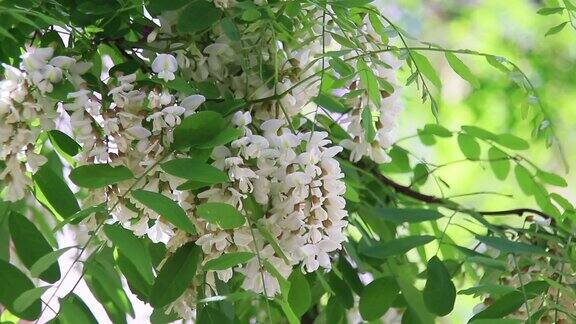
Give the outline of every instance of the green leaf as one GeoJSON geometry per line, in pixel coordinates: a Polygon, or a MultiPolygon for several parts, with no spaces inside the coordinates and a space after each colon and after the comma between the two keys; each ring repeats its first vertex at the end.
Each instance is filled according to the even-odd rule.
{"type": "Polygon", "coordinates": [[[379,85],[378,80],[372,69],[371,69],[363,59],[357,60],[357,66],[356,66],[362,85],[366,90],[371,101],[378,107],[380,106],[381,102],[381,96],[379,90],[379,85]]]}
{"type": "Polygon", "coordinates": [[[360,250],[360,253],[373,258],[384,259],[393,256],[404,254],[416,247],[424,245],[434,240],[435,236],[423,235],[421,236],[409,236],[398,238],[388,241],[379,243],[378,245],[366,248],[364,250],[360,250]]]}
{"type": "Polygon", "coordinates": [[[239,138],[244,134],[242,129],[229,127],[223,130],[211,139],[203,143],[200,143],[194,147],[201,149],[208,149],[213,148],[219,146],[225,145],[239,138]]]}
{"type": "Polygon", "coordinates": [[[218,308],[206,305],[199,310],[196,322],[196,324],[232,324],[233,322],[218,308]]]}
{"type": "Polygon", "coordinates": [[[179,9],[185,5],[189,4],[191,2],[188,0],[173,0],[169,1],[159,0],[151,0],[150,2],[149,0],[147,7],[150,11],[150,12],[155,14],[159,14],[164,11],[171,11],[179,9]]]}
{"type": "Polygon", "coordinates": [[[245,223],[245,219],[243,215],[235,208],[231,205],[224,203],[209,203],[211,202],[202,204],[197,207],[197,214],[202,218],[208,222],[212,224],[218,225],[221,229],[233,229],[241,226],[245,223]]]}
{"type": "Polygon", "coordinates": [[[0,259],[0,285],[0,304],[2,305],[12,313],[20,318],[32,321],[39,317],[41,310],[41,303],[39,300],[35,301],[27,308],[23,311],[16,310],[14,304],[17,298],[25,292],[34,288],[32,281],[24,274],[14,266],[6,261],[0,259]]]}
{"type": "Polygon", "coordinates": [[[481,242],[485,244],[501,251],[505,253],[528,254],[548,254],[545,250],[537,246],[526,244],[526,243],[511,241],[507,239],[498,237],[478,236],[477,239],[481,242]]]}
{"type": "Polygon", "coordinates": [[[233,41],[237,42],[241,40],[241,36],[239,31],[236,25],[231,18],[227,17],[226,17],[221,20],[221,26],[224,32],[229,39],[233,41]]]}
{"type": "Polygon", "coordinates": [[[194,226],[185,211],[178,204],[178,203],[167,197],[159,193],[143,190],[134,190],[131,195],[141,203],[155,212],[178,228],[192,234],[196,234],[196,230],[194,226]]]}
{"type": "Polygon", "coordinates": [[[330,95],[324,93],[320,93],[317,97],[313,98],[313,102],[329,111],[341,113],[345,113],[349,110],[337,99],[330,95]]]}
{"type": "MultiPolygon", "coordinates": [[[[181,93],[185,95],[190,95],[195,93],[195,91],[193,87],[186,81],[183,78],[176,76],[175,79],[168,81],[165,83],[167,87],[181,93]]],[[[139,68],[138,64],[135,65],[139,68]]]]}
{"type": "Polygon", "coordinates": [[[213,166],[195,159],[189,158],[181,158],[179,159],[175,159],[161,164],[161,168],[166,172],[174,176],[194,181],[205,183],[209,185],[230,181],[229,177],[227,173],[213,166]]]}
{"type": "Polygon", "coordinates": [[[80,210],[79,205],[73,193],[65,182],[52,170],[48,164],[45,164],[32,176],[36,189],[40,191],[42,199],[45,204],[57,215],[65,219],[71,216],[80,210]]]}
{"type": "Polygon", "coordinates": [[[474,287],[459,291],[458,294],[467,295],[471,295],[480,296],[484,294],[499,295],[511,292],[517,290],[510,286],[501,285],[493,284],[485,284],[487,285],[482,285],[474,287]]]}
{"type": "Polygon", "coordinates": [[[358,269],[353,268],[351,264],[347,261],[345,257],[338,257],[338,269],[342,274],[343,279],[350,287],[356,294],[361,295],[362,291],[363,291],[364,287],[359,277],[359,273],[358,269]]]}
{"type": "Polygon", "coordinates": [[[248,22],[252,22],[258,20],[261,16],[261,14],[259,10],[255,8],[249,8],[243,12],[241,16],[241,19],[248,22]]]}
{"type": "Polygon", "coordinates": [[[198,0],[188,5],[181,11],[178,19],[177,28],[180,33],[196,33],[208,28],[210,28],[218,22],[222,14],[222,11],[215,7],[212,2],[202,0],[198,0]]]}
{"type": "Polygon", "coordinates": [[[86,165],[78,167],[72,170],[70,174],[70,180],[78,186],[81,187],[93,189],[103,187],[134,178],[133,173],[124,165],[114,167],[108,164],[94,164],[92,165],[86,165]]]}
{"type": "Polygon", "coordinates": [[[482,266],[491,268],[503,271],[506,271],[507,267],[507,263],[501,260],[489,257],[485,257],[476,255],[477,256],[472,256],[468,257],[467,261],[472,263],[476,263],[482,265],[482,266]]]}
{"type": "Polygon", "coordinates": [[[383,220],[391,222],[395,224],[410,223],[418,223],[428,221],[436,220],[444,216],[436,210],[430,209],[398,208],[370,207],[366,208],[361,208],[361,210],[364,210],[383,220]]]}
{"type": "Polygon", "coordinates": [[[48,136],[52,144],[57,151],[62,154],[64,152],[65,156],[72,157],[78,154],[81,150],[81,146],[73,139],[66,134],[60,131],[56,130],[52,130],[48,132],[48,136]]]}
{"type": "Polygon", "coordinates": [[[134,293],[140,300],[147,302],[149,301],[150,293],[152,285],[151,283],[147,283],[138,270],[123,253],[119,252],[115,257],[118,267],[126,279],[130,291],[134,293]]]}
{"type": "Polygon", "coordinates": [[[491,147],[488,151],[488,157],[490,161],[490,166],[495,176],[500,180],[504,180],[508,175],[510,170],[511,164],[508,155],[501,150],[495,147],[491,147]]]}
{"type": "Polygon", "coordinates": [[[563,30],[566,25],[569,22],[564,22],[551,28],[546,32],[545,36],[548,36],[556,34],[563,30]]]}
{"type": "Polygon", "coordinates": [[[148,283],[152,283],[153,281],[152,265],[151,258],[145,246],[132,232],[117,225],[112,225],[106,224],[104,227],[104,232],[108,238],[109,238],[122,254],[128,258],[146,281],[148,283]]]}
{"type": "Polygon", "coordinates": [[[414,320],[408,323],[434,323],[433,316],[427,309],[423,300],[422,293],[414,287],[413,280],[410,275],[411,270],[405,266],[400,266],[392,265],[397,283],[400,288],[401,294],[406,302],[407,306],[407,311],[414,320]]]}
{"type": "Polygon", "coordinates": [[[469,135],[475,137],[479,139],[488,140],[494,140],[498,136],[497,135],[489,131],[479,127],[475,126],[467,125],[463,125],[465,126],[461,126],[461,129],[467,133],[469,135]]]}
{"type": "Polygon", "coordinates": [[[471,320],[472,323],[477,322],[476,319],[493,319],[502,318],[520,308],[524,303],[524,297],[522,292],[516,290],[503,296],[497,300],[492,304],[485,309],[473,316],[471,320]]]}
{"type": "Polygon", "coordinates": [[[438,76],[436,71],[428,59],[423,55],[415,51],[411,51],[411,56],[415,65],[416,65],[418,70],[432,82],[437,88],[441,88],[441,81],[438,76]]]}
{"type": "MultiPolygon", "coordinates": [[[[85,278],[88,286],[95,296],[103,305],[108,314],[111,318],[113,322],[117,322],[121,318],[125,318],[127,313],[134,318],[134,311],[131,303],[123,287],[119,277],[110,260],[99,260],[99,255],[96,259],[92,258],[85,263],[85,278]]],[[[109,248],[107,253],[111,256],[111,251],[109,248]]]]}
{"type": "Polygon", "coordinates": [[[335,33],[330,33],[330,34],[334,40],[345,48],[356,48],[358,47],[354,42],[343,36],[335,33]]]}
{"type": "Polygon", "coordinates": [[[487,61],[490,65],[504,73],[508,73],[511,71],[502,63],[507,61],[506,60],[506,59],[502,57],[498,56],[489,55],[485,57],[487,61]]]}
{"type": "Polygon", "coordinates": [[[9,261],[10,257],[11,244],[10,243],[10,233],[8,225],[9,217],[10,211],[9,213],[8,203],[4,202],[5,201],[0,201],[0,259],[4,260],[9,261]]]}
{"type": "Polygon", "coordinates": [[[372,321],[381,318],[389,309],[399,295],[399,287],[396,281],[393,277],[383,277],[374,280],[364,288],[359,300],[359,311],[363,319],[367,321],[372,321]]]}
{"type": "MultiPolygon", "coordinates": [[[[34,265],[34,263],[42,257],[53,251],[52,247],[32,222],[22,215],[12,211],[9,218],[9,224],[10,232],[16,251],[16,253],[24,265],[29,269],[34,265]]],[[[39,278],[47,282],[54,283],[60,279],[60,270],[57,264],[53,264],[45,271],[40,274],[39,278]]]]}
{"type": "Polygon", "coordinates": [[[337,57],[333,58],[329,60],[329,65],[342,77],[350,75],[354,73],[354,69],[347,63],[341,59],[337,57]]]}
{"type": "Polygon", "coordinates": [[[26,291],[21,294],[14,302],[14,309],[19,312],[23,312],[35,302],[40,301],[41,296],[52,286],[44,286],[42,287],[36,287],[26,291]]]}
{"type": "Polygon", "coordinates": [[[376,130],[375,128],[371,110],[369,106],[365,106],[362,112],[362,126],[364,130],[364,133],[366,142],[371,143],[374,139],[376,134],[376,130]]]}
{"type": "Polygon", "coordinates": [[[35,22],[23,15],[16,11],[9,11],[8,9],[8,14],[17,20],[25,24],[27,24],[35,28],[36,29],[41,29],[41,27],[35,22]]]}
{"type": "Polygon", "coordinates": [[[498,135],[494,138],[495,142],[503,146],[513,150],[525,150],[529,148],[529,143],[521,138],[518,137],[511,134],[502,134],[498,135]]]}
{"type": "Polygon", "coordinates": [[[434,256],[429,260],[426,273],[427,273],[427,278],[425,287],[423,291],[423,296],[426,307],[431,312],[440,316],[444,316],[448,314],[453,310],[456,296],[456,290],[449,273],[442,261],[438,257],[434,256]]]}
{"type": "Polygon", "coordinates": [[[49,93],[46,95],[58,101],[64,102],[68,101],[67,95],[72,92],[76,91],[74,86],[71,82],[67,80],[63,80],[62,82],[54,84],[53,91],[49,93]]]}
{"type": "Polygon", "coordinates": [[[546,8],[542,8],[537,11],[538,14],[541,15],[550,15],[558,13],[560,13],[565,9],[562,7],[550,7],[546,8]]]}
{"type": "Polygon", "coordinates": [[[224,129],[224,120],[221,114],[213,111],[201,111],[184,118],[180,124],[174,130],[174,137],[173,148],[180,150],[190,147],[198,146],[213,139],[218,136],[220,132],[224,129]]]}
{"type": "Polygon", "coordinates": [[[76,247],[72,246],[53,251],[47,254],[38,259],[30,268],[30,276],[37,278],[45,271],[49,269],[54,263],[56,263],[60,256],[71,249],[76,247]]]}
{"type": "Polygon", "coordinates": [[[7,30],[0,26],[0,35],[4,36],[12,40],[16,43],[19,44],[20,42],[7,30]]]}
{"type": "Polygon", "coordinates": [[[178,298],[185,291],[196,275],[197,266],[201,257],[201,248],[193,242],[189,242],[178,249],[166,262],[160,270],[152,288],[150,296],[150,304],[155,308],[159,308],[167,305],[178,298]]]}
{"type": "Polygon", "coordinates": [[[425,184],[430,174],[430,170],[429,172],[428,167],[425,163],[419,163],[414,167],[413,174],[414,172],[413,181],[412,179],[413,186],[420,186],[425,184]]]}
{"type": "Polygon", "coordinates": [[[371,24],[374,30],[380,37],[383,44],[387,44],[389,40],[389,36],[382,22],[378,16],[378,15],[372,12],[368,15],[371,24]]]}
{"type": "Polygon", "coordinates": [[[70,293],[61,301],[60,305],[60,309],[56,322],[59,324],[97,324],[98,322],[95,318],[86,304],[82,301],[83,300],[74,293],[70,293]]]}
{"type": "Polygon", "coordinates": [[[203,268],[207,271],[210,270],[223,270],[231,268],[239,264],[245,263],[252,259],[256,255],[251,252],[236,252],[234,253],[226,253],[222,255],[215,259],[210,260],[206,262],[203,268]]]}
{"type": "Polygon", "coordinates": [[[375,0],[337,0],[331,3],[335,5],[347,7],[352,8],[359,7],[363,7],[368,4],[369,4],[375,0]]]}
{"type": "Polygon", "coordinates": [[[462,133],[458,134],[458,144],[461,151],[465,157],[471,160],[477,160],[480,158],[481,150],[480,146],[476,139],[469,135],[462,133]]]}
{"type": "Polygon", "coordinates": [[[517,182],[523,192],[527,195],[531,195],[533,194],[534,186],[534,181],[530,172],[523,166],[519,164],[516,164],[514,171],[517,182]]]}
{"type": "Polygon", "coordinates": [[[327,276],[327,280],[332,291],[334,297],[343,308],[349,309],[354,306],[354,300],[352,292],[349,286],[332,270],[327,276]]]}
{"type": "Polygon", "coordinates": [[[565,179],[559,175],[541,170],[538,170],[536,174],[537,177],[545,183],[556,186],[563,187],[567,187],[568,185],[565,179]]]}
{"type": "Polygon", "coordinates": [[[290,282],[290,287],[288,295],[288,302],[295,315],[299,318],[307,312],[310,307],[312,303],[312,297],[311,293],[310,286],[306,278],[299,269],[294,269],[287,280],[290,282]]]}
{"type": "Polygon", "coordinates": [[[476,77],[464,63],[454,54],[449,52],[445,52],[445,56],[449,64],[456,73],[465,80],[469,82],[473,87],[478,88],[480,87],[480,83],[476,77]]]}
{"type": "Polygon", "coordinates": [[[448,138],[452,136],[452,132],[445,128],[445,127],[438,124],[426,124],[422,130],[423,134],[429,134],[434,135],[440,137],[448,138]]]}
{"type": "Polygon", "coordinates": [[[52,231],[54,233],[58,231],[66,225],[70,223],[74,224],[78,224],[82,220],[94,213],[103,213],[107,211],[105,203],[101,203],[103,204],[88,207],[79,211],[73,215],[68,218],[57,224],[52,231]]]}
{"type": "Polygon", "coordinates": [[[339,304],[335,296],[331,296],[328,301],[326,306],[323,312],[326,319],[326,323],[335,324],[347,324],[348,322],[346,317],[347,313],[345,309],[339,304]]]}

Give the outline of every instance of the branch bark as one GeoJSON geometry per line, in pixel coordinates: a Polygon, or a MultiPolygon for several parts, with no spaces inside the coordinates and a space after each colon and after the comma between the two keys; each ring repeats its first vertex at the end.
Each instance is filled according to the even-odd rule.
{"type": "Polygon", "coordinates": [[[543,217],[547,219],[552,218],[550,215],[538,210],[530,208],[521,208],[490,211],[476,211],[469,209],[461,208],[453,202],[435,196],[424,194],[414,190],[407,186],[402,185],[383,175],[379,172],[373,172],[377,179],[389,187],[390,187],[396,192],[423,202],[434,204],[440,204],[449,209],[456,211],[473,211],[478,214],[485,216],[514,215],[522,216],[526,213],[532,213],[543,217]]]}

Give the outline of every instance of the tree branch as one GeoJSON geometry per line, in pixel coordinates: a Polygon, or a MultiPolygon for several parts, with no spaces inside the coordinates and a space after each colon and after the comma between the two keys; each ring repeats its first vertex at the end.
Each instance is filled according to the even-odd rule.
{"type": "MultiPolygon", "coordinates": [[[[377,179],[387,186],[392,188],[396,192],[423,202],[435,204],[442,204],[447,208],[456,211],[465,211],[469,209],[460,208],[452,202],[435,196],[424,194],[414,190],[407,186],[402,185],[383,175],[379,172],[373,172],[377,179]]],[[[474,211],[474,212],[484,216],[514,215],[521,216],[526,213],[532,213],[543,217],[547,219],[552,218],[551,216],[539,210],[528,208],[518,208],[514,209],[510,209],[493,211],[474,211]]]]}

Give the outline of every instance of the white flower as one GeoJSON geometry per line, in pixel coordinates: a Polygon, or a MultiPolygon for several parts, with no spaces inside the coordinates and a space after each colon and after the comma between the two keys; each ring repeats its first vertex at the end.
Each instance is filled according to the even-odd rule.
{"type": "Polygon", "coordinates": [[[155,243],[161,242],[167,244],[169,240],[174,234],[170,226],[164,223],[158,219],[153,226],[148,229],[147,234],[151,241],[155,243]]]}
{"type": "Polygon", "coordinates": [[[164,119],[167,125],[171,127],[173,127],[179,124],[180,124],[181,120],[180,116],[187,110],[183,107],[178,106],[174,105],[175,106],[170,106],[163,109],[162,112],[164,115],[164,119]]]}
{"type": "Polygon", "coordinates": [[[228,247],[230,243],[230,235],[224,231],[216,231],[218,232],[206,234],[202,236],[196,241],[196,245],[201,246],[204,253],[209,254],[215,250],[219,252],[224,251],[224,249],[228,247]]]}
{"type": "Polygon", "coordinates": [[[153,72],[157,73],[158,77],[166,81],[174,80],[175,78],[174,72],[176,72],[178,67],[177,62],[175,57],[169,54],[158,54],[152,64],[152,68],[153,72]]]}
{"type": "Polygon", "coordinates": [[[65,56],[56,56],[50,60],[49,64],[62,69],[69,69],[73,66],[72,65],[76,63],[76,60],[73,58],[65,56]]]}
{"type": "MultiPolygon", "coordinates": [[[[276,278],[267,271],[261,268],[258,258],[254,258],[246,264],[246,267],[238,270],[246,276],[242,285],[242,288],[253,291],[257,293],[266,293],[268,297],[272,297],[280,291],[280,287],[276,278]]],[[[291,266],[286,264],[283,260],[275,256],[274,255],[274,251],[270,245],[266,245],[260,252],[260,257],[270,263],[278,272],[282,277],[287,278],[290,274],[292,270],[291,266]]]]}
{"type": "Polygon", "coordinates": [[[11,202],[15,202],[23,198],[24,198],[27,186],[31,184],[31,182],[22,169],[22,165],[14,155],[6,161],[6,167],[2,173],[0,173],[0,178],[7,183],[7,190],[4,199],[11,202]]]}
{"type": "Polygon", "coordinates": [[[151,132],[147,129],[141,126],[137,125],[138,126],[133,126],[127,129],[126,128],[126,132],[135,138],[140,140],[145,139],[151,136],[151,132]]]}
{"type": "Polygon", "coordinates": [[[37,154],[30,150],[29,150],[26,155],[27,159],[27,164],[32,172],[36,172],[40,166],[44,165],[48,160],[45,156],[37,154]]]}
{"type": "Polygon", "coordinates": [[[186,117],[193,113],[201,104],[205,102],[205,97],[201,95],[192,95],[183,99],[180,105],[180,106],[185,108],[186,109],[184,115],[186,117]]]}
{"type": "Polygon", "coordinates": [[[146,217],[142,216],[137,222],[130,225],[129,228],[133,231],[136,236],[141,236],[145,235],[148,231],[148,217],[146,217]]]}
{"type": "Polygon", "coordinates": [[[232,120],[233,124],[240,127],[244,126],[248,126],[252,121],[252,118],[249,111],[245,112],[239,111],[233,115],[232,120]]]}
{"type": "Polygon", "coordinates": [[[148,94],[149,106],[151,108],[158,108],[162,106],[166,106],[172,102],[172,96],[168,91],[164,90],[162,93],[158,93],[155,91],[153,91],[148,94]]]}
{"type": "Polygon", "coordinates": [[[163,128],[167,127],[166,123],[164,120],[164,115],[162,111],[160,111],[152,114],[146,117],[146,121],[152,121],[152,131],[156,133],[161,131],[163,128]]]}
{"type": "Polygon", "coordinates": [[[35,70],[38,70],[42,68],[47,64],[48,60],[52,57],[54,49],[50,47],[45,48],[29,48],[22,56],[22,64],[24,69],[30,73],[35,70]]]}
{"type": "Polygon", "coordinates": [[[46,65],[46,68],[44,74],[45,79],[46,79],[51,82],[54,83],[60,82],[62,78],[62,71],[59,67],[55,67],[51,65],[46,65]]]}

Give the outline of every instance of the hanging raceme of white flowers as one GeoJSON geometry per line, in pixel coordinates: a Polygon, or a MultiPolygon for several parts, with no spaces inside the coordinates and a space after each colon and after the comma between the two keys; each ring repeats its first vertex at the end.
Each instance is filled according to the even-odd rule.
{"type": "MultiPolygon", "coordinates": [[[[539,87],[509,59],[468,49],[445,49],[432,40],[414,39],[394,23],[396,11],[370,0],[286,1],[193,0],[101,1],[77,0],[73,1],[31,1],[28,9],[19,1],[3,1],[0,39],[12,45],[0,47],[3,75],[0,84],[0,303],[3,321],[8,313],[25,320],[72,322],[96,322],[90,311],[94,297],[114,324],[136,315],[130,300],[132,296],[154,309],[149,322],[184,319],[196,322],[341,322],[432,323],[439,317],[488,321],[501,318],[558,323],[574,318],[573,267],[574,205],[555,188],[569,186],[562,176],[542,170],[521,151],[531,148],[527,141],[510,133],[497,133],[467,124],[456,130],[443,127],[435,98],[451,92],[445,78],[453,72],[487,98],[499,86],[465,62],[479,59],[509,77],[513,90],[503,104],[519,105],[534,128],[533,137],[558,145],[545,100],[538,99],[539,87]],[[479,194],[508,196],[497,191],[455,192],[444,168],[464,161],[472,166],[491,170],[497,180],[516,179],[518,189],[538,207],[522,206],[484,210],[471,207],[458,199],[479,194]],[[411,102],[416,97],[431,105],[436,124],[404,125],[402,131],[414,132],[396,140],[398,118],[403,111],[402,94],[411,102]],[[438,143],[444,139],[457,146],[466,159],[454,161],[438,143]],[[432,163],[418,151],[421,144],[441,150],[432,163]],[[478,305],[462,313],[461,294],[473,295],[478,305]],[[66,271],[60,269],[67,256],[73,256],[66,271]],[[91,299],[84,298],[81,284],[89,288],[91,299]]],[[[538,13],[576,12],[568,7],[542,8],[538,13]]],[[[560,31],[566,22],[551,29],[547,36],[560,31]]],[[[473,100],[473,108],[487,100],[473,100]]]]}
{"type": "MultiPolygon", "coordinates": [[[[141,58],[148,63],[150,73],[113,71],[109,77],[102,73],[101,91],[91,90],[83,76],[95,62],[85,62],[76,57],[54,55],[55,48],[27,48],[18,67],[5,65],[5,79],[0,84],[0,159],[7,162],[0,178],[6,185],[5,200],[16,201],[25,197],[32,184],[30,176],[48,160],[38,153],[37,145],[42,133],[57,129],[69,135],[82,147],[75,159],[77,166],[104,164],[127,167],[138,180],[129,180],[89,190],[82,203],[85,207],[103,204],[110,210],[109,224],[116,223],[140,236],[146,235],[154,242],[163,242],[171,253],[190,240],[202,248],[204,264],[227,253],[248,252],[256,255],[243,265],[208,272],[206,279],[207,287],[214,287],[216,278],[226,282],[236,274],[244,276],[242,288],[271,297],[279,293],[280,287],[277,279],[262,263],[270,263],[284,279],[293,271],[311,272],[331,268],[330,255],[342,248],[347,215],[343,196],[346,190],[337,156],[344,148],[350,150],[350,159],[355,162],[366,156],[379,163],[390,160],[385,151],[391,144],[395,120],[401,109],[395,75],[400,63],[393,55],[386,53],[375,55],[383,63],[375,67],[364,57],[350,52],[337,59],[343,65],[356,62],[370,71],[364,71],[384,81],[391,87],[380,102],[375,102],[364,89],[371,87],[364,78],[349,78],[333,95],[349,101],[350,111],[331,112],[310,102],[320,93],[323,78],[313,78],[324,66],[323,52],[341,48],[331,35],[341,33],[334,23],[292,35],[308,46],[291,49],[277,42],[269,30],[263,29],[254,34],[265,47],[240,56],[236,46],[223,31],[216,29],[203,41],[184,45],[163,40],[171,35],[174,22],[168,14],[160,17],[161,27],[147,35],[149,44],[168,48],[165,53],[142,52],[141,58]],[[170,85],[176,80],[190,80],[197,83],[211,82],[217,85],[217,90],[249,104],[230,115],[230,123],[237,136],[215,147],[203,158],[196,152],[173,151],[174,131],[184,120],[198,113],[208,99],[198,94],[187,94],[170,85]],[[225,182],[200,186],[194,190],[181,189],[187,180],[163,171],[160,163],[189,158],[203,159],[228,176],[225,182]],[[159,193],[178,203],[194,226],[195,235],[183,230],[127,193],[134,188],[159,193]],[[247,220],[240,226],[225,228],[197,214],[198,206],[206,203],[226,203],[239,211],[247,220]],[[307,121],[296,117],[302,115],[314,117],[310,111],[336,119],[349,134],[349,138],[335,144],[323,130],[303,127],[307,121]],[[263,62],[278,70],[258,75],[246,67],[263,62]],[[256,204],[263,214],[256,220],[246,206],[247,200],[256,204]],[[369,119],[374,134],[367,134],[365,119],[369,119]],[[53,93],[63,89],[65,93],[61,99],[53,93]]],[[[172,305],[182,317],[191,318],[196,287],[192,286],[172,305]]],[[[80,222],[87,230],[98,231],[102,221],[94,214],[80,222]]],[[[364,25],[367,35],[376,36],[367,18],[364,25]]],[[[218,0],[217,5],[224,9],[234,3],[218,0]]],[[[321,10],[309,10],[316,19],[321,19],[321,10]]]]}

